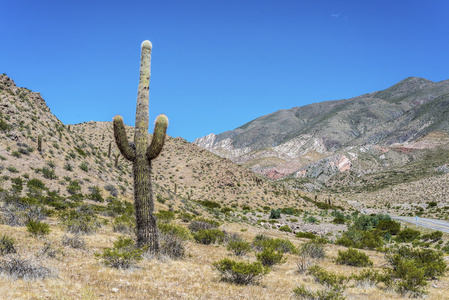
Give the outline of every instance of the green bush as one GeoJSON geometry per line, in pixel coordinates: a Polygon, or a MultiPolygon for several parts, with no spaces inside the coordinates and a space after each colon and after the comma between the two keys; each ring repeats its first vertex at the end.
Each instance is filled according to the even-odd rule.
{"type": "Polygon", "coordinates": [[[91,186],[88,188],[90,192],[91,193],[86,196],[87,200],[88,199],[99,202],[104,202],[104,199],[101,194],[100,188],[97,186],[91,186]]]}
{"type": "Polygon", "coordinates": [[[105,264],[111,267],[116,268],[123,269],[127,269],[134,265],[142,259],[142,255],[144,250],[136,247],[133,239],[129,238],[119,237],[119,239],[114,242],[113,248],[105,248],[102,253],[95,253],[95,256],[102,259],[105,264]]]}
{"type": "Polygon", "coordinates": [[[192,235],[189,229],[184,227],[183,226],[171,223],[158,223],[157,225],[160,233],[165,234],[176,236],[183,240],[188,240],[192,239],[192,235]]]}
{"type": "Polygon", "coordinates": [[[303,238],[314,239],[318,236],[316,234],[309,232],[296,232],[295,236],[299,238],[303,238]]]}
{"type": "Polygon", "coordinates": [[[158,221],[167,223],[173,220],[174,220],[175,216],[174,212],[172,211],[161,210],[156,213],[155,214],[156,217],[158,221]]]}
{"type": "Polygon", "coordinates": [[[131,234],[135,233],[136,225],[136,223],[134,215],[126,214],[124,214],[117,217],[115,217],[112,223],[112,228],[114,232],[118,232],[131,235],[131,234]]]}
{"type": "Polygon", "coordinates": [[[378,224],[376,228],[381,231],[386,232],[387,232],[392,235],[397,235],[400,231],[401,224],[399,222],[392,220],[379,220],[378,224]]]}
{"type": "Polygon", "coordinates": [[[185,257],[186,249],[184,245],[184,239],[183,239],[176,235],[171,233],[161,233],[160,236],[160,240],[159,255],[164,255],[169,257],[173,259],[180,259],[184,257],[185,257]]]}
{"type": "Polygon", "coordinates": [[[67,187],[66,189],[69,194],[73,195],[79,193],[81,190],[81,186],[78,180],[73,180],[75,181],[70,181],[70,183],[67,187]]]}
{"type": "Polygon", "coordinates": [[[303,285],[296,287],[293,291],[294,294],[293,297],[298,299],[325,300],[342,300],[346,299],[343,295],[343,291],[339,289],[327,289],[319,291],[314,292],[310,290],[303,285]]]}
{"type": "Polygon", "coordinates": [[[284,225],[279,228],[280,231],[287,232],[291,233],[292,231],[292,230],[288,225],[284,225]]]}
{"type": "Polygon", "coordinates": [[[343,275],[337,275],[331,272],[329,272],[317,265],[313,265],[315,266],[310,267],[308,273],[314,277],[315,281],[331,289],[339,290],[340,291],[345,289],[346,285],[349,280],[349,278],[343,275]]]}
{"type": "Polygon", "coordinates": [[[285,253],[295,253],[296,251],[295,246],[287,239],[273,239],[263,234],[259,234],[257,235],[256,235],[252,243],[252,247],[257,251],[261,251],[266,248],[273,248],[277,250],[281,251],[285,253]]]}
{"type": "Polygon", "coordinates": [[[315,259],[322,259],[326,256],[325,255],[324,245],[314,240],[309,242],[308,242],[301,245],[299,249],[299,254],[305,257],[307,257],[315,259]]]}
{"type": "Polygon", "coordinates": [[[447,265],[444,259],[444,253],[430,249],[416,249],[406,246],[402,246],[399,248],[386,254],[386,259],[392,265],[391,276],[397,279],[397,283],[398,291],[404,294],[409,293],[414,296],[418,296],[426,293],[425,288],[427,285],[427,280],[436,278],[445,274],[447,270],[447,265]]]}
{"type": "Polygon", "coordinates": [[[272,219],[280,219],[281,217],[281,210],[279,209],[271,209],[270,215],[269,218],[272,219]]]}
{"type": "Polygon", "coordinates": [[[45,185],[41,180],[37,179],[30,179],[27,183],[27,187],[29,188],[33,188],[33,187],[41,190],[45,189],[45,185]]]}
{"type": "Polygon", "coordinates": [[[225,258],[213,263],[213,267],[219,272],[223,281],[231,282],[237,284],[242,285],[246,285],[257,282],[261,277],[269,272],[269,268],[263,266],[260,262],[256,262],[250,263],[235,261],[225,258]]]}
{"type": "Polygon", "coordinates": [[[225,234],[220,230],[216,229],[200,229],[199,231],[193,234],[194,238],[194,240],[198,243],[208,245],[214,243],[218,240],[218,241],[224,238],[225,234]]]}
{"type": "Polygon", "coordinates": [[[420,237],[420,231],[412,229],[413,228],[405,228],[399,232],[396,238],[397,241],[400,242],[410,242],[420,237]]]}
{"type": "Polygon", "coordinates": [[[248,242],[244,240],[233,240],[228,242],[227,249],[228,251],[232,251],[234,254],[238,256],[242,256],[251,251],[251,244],[248,242]]]}
{"type": "Polygon", "coordinates": [[[435,242],[441,240],[442,236],[443,236],[443,232],[439,231],[434,231],[428,234],[423,234],[421,238],[425,241],[430,240],[433,242],[435,242]]]}
{"type": "Polygon", "coordinates": [[[363,252],[350,248],[345,251],[339,250],[338,252],[338,256],[336,260],[337,265],[338,264],[342,264],[350,266],[359,267],[368,267],[373,265],[373,262],[368,258],[370,257],[363,252]]]}
{"type": "Polygon", "coordinates": [[[340,217],[335,217],[332,222],[335,224],[345,224],[345,219],[340,217]]]}
{"type": "Polygon", "coordinates": [[[67,232],[75,234],[92,234],[100,227],[100,223],[97,216],[95,212],[86,206],[82,206],[75,210],[65,211],[60,214],[60,219],[62,223],[67,227],[67,232]]]}
{"type": "Polygon", "coordinates": [[[184,222],[189,222],[195,217],[191,214],[187,213],[182,213],[179,215],[179,219],[180,219],[184,222]]]}
{"type": "Polygon", "coordinates": [[[188,227],[192,232],[196,232],[202,229],[206,230],[218,228],[220,224],[219,222],[212,220],[204,218],[197,218],[193,220],[192,220],[189,225],[188,227]]]}
{"type": "Polygon", "coordinates": [[[377,214],[379,215],[373,214],[375,215],[361,215],[357,217],[354,221],[353,228],[358,230],[367,231],[368,231],[377,227],[380,220],[391,220],[391,218],[387,215],[377,214]]]}
{"type": "Polygon", "coordinates": [[[31,220],[26,223],[27,231],[33,235],[37,237],[38,236],[42,236],[46,235],[50,233],[50,227],[48,224],[41,222],[33,220],[31,220]]]}
{"type": "Polygon", "coordinates": [[[382,235],[381,237],[381,232],[373,230],[369,231],[363,231],[352,228],[347,231],[343,233],[341,237],[335,241],[335,244],[347,247],[352,247],[360,249],[368,249],[373,250],[380,247],[384,246],[384,241],[382,235]]]}
{"type": "Polygon", "coordinates": [[[203,200],[205,201],[198,201],[200,204],[207,208],[212,209],[217,208],[221,208],[221,205],[218,203],[213,201],[207,200],[203,200]]]}
{"type": "Polygon", "coordinates": [[[87,162],[82,162],[79,166],[80,169],[86,172],[88,172],[89,168],[87,162]]]}
{"type": "Polygon", "coordinates": [[[2,235],[4,236],[0,239],[0,255],[3,255],[12,253],[16,253],[16,250],[14,246],[15,242],[16,241],[12,238],[6,235],[2,235]]]}
{"type": "Polygon", "coordinates": [[[281,264],[283,263],[287,260],[283,258],[284,252],[280,250],[278,250],[272,247],[266,247],[268,248],[264,248],[261,252],[256,254],[256,256],[257,260],[261,262],[263,265],[268,267],[272,266],[276,264],[281,264]]]}

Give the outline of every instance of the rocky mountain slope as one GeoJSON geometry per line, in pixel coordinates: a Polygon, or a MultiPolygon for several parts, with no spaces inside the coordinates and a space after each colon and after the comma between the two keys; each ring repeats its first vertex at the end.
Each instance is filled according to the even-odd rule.
{"type": "MultiPolygon", "coordinates": [[[[283,178],[288,175],[294,178],[308,178],[326,183],[331,178],[350,172],[359,177],[370,173],[374,173],[404,166],[410,162],[425,156],[426,149],[434,149],[447,146],[449,129],[449,80],[434,82],[422,78],[410,77],[385,90],[371,93],[348,99],[316,103],[301,107],[278,111],[258,118],[234,130],[225,132],[217,135],[213,134],[197,139],[194,143],[212,152],[274,179],[283,178]]],[[[446,162],[441,161],[443,167],[446,162]]]]}
{"type": "MultiPolygon", "coordinates": [[[[113,137],[112,122],[89,122],[72,125],[63,124],[49,109],[39,93],[16,86],[12,79],[4,75],[0,75],[0,189],[9,192],[15,191],[23,195],[32,192],[26,185],[30,180],[37,179],[45,183],[46,193],[55,192],[60,196],[69,198],[81,193],[87,202],[94,191],[100,193],[103,199],[114,197],[131,201],[133,197],[132,167],[128,162],[120,156],[113,137]],[[42,137],[42,150],[38,150],[39,135],[42,137]]],[[[283,186],[265,181],[246,168],[236,165],[229,160],[215,155],[180,138],[168,137],[163,151],[153,164],[153,178],[155,194],[159,200],[155,206],[160,209],[167,209],[171,206],[175,209],[193,210],[201,209],[197,201],[211,200],[230,206],[249,206],[254,208],[277,203],[291,203],[297,197],[291,193],[279,193],[283,186]]],[[[128,138],[133,139],[133,127],[128,126],[128,138]]]]}

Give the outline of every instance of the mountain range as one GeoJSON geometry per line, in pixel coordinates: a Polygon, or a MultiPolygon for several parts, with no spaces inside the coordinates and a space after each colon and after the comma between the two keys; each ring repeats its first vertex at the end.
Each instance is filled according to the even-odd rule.
{"type": "Polygon", "coordinates": [[[258,118],[233,130],[215,135],[213,133],[195,140],[194,144],[273,179],[310,179],[302,181],[316,186],[320,185],[333,186],[348,173],[353,179],[407,167],[411,163],[423,162],[422,168],[432,170],[425,174],[435,175],[446,169],[447,163],[438,149],[448,148],[449,140],[449,80],[434,82],[423,78],[409,77],[386,89],[347,99],[322,102],[275,112],[258,118]],[[425,162],[430,156],[431,164],[425,162]]]}

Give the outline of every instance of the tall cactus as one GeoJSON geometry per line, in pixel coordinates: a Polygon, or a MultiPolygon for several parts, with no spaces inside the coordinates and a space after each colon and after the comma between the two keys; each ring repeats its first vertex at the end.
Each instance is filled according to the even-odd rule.
{"type": "Polygon", "coordinates": [[[128,142],[122,117],[118,115],[114,117],[113,122],[115,140],[120,151],[125,158],[133,163],[134,187],[134,191],[137,231],[137,241],[139,246],[149,246],[150,251],[157,252],[159,249],[159,244],[156,220],[153,214],[154,205],[151,180],[151,161],[159,155],[164,145],[168,121],[166,115],[159,115],[156,120],[152,141],[148,147],[149,107],[149,91],[151,56],[152,45],[150,41],[144,41],[141,46],[141,52],[140,75],[137,99],[135,127],[134,144],[128,142]]]}

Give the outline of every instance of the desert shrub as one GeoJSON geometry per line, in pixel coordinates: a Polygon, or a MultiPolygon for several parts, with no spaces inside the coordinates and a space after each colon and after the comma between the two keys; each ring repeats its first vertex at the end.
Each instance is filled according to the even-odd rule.
{"type": "Polygon", "coordinates": [[[97,186],[92,186],[88,187],[90,194],[87,195],[86,198],[92,200],[99,202],[104,202],[104,199],[101,194],[100,188],[97,186]]]}
{"type": "Polygon", "coordinates": [[[341,300],[346,299],[343,295],[343,291],[340,289],[327,289],[314,292],[309,289],[303,285],[300,285],[293,290],[293,298],[299,299],[318,300],[341,300]]]}
{"type": "Polygon", "coordinates": [[[121,201],[117,199],[113,198],[110,202],[109,201],[106,207],[106,215],[113,217],[114,217],[118,215],[123,215],[125,214],[130,215],[134,215],[134,206],[132,203],[125,201],[121,201]]]}
{"type": "Polygon", "coordinates": [[[263,249],[268,248],[273,248],[276,250],[282,251],[284,253],[295,253],[296,250],[294,245],[287,239],[278,239],[280,238],[274,239],[269,237],[263,234],[257,234],[252,242],[252,246],[255,250],[259,251],[263,251],[263,249]]]}
{"type": "Polygon", "coordinates": [[[133,234],[135,231],[136,225],[135,221],[135,217],[132,215],[124,214],[113,219],[112,228],[114,232],[118,232],[126,234],[133,234]]]}
{"type": "Polygon", "coordinates": [[[86,245],[85,241],[80,237],[81,236],[75,235],[71,237],[67,235],[63,235],[62,239],[61,241],[62,245],[71,247],[75,249],[86,249],[86,245]]]}
{"type": "Polygon", "coordinates": [[[199,231],[193,234],[194,240],[198,243],[208,245],[216,242],[223,238],[224,238],[225,234],[220,230],[216,229],[200,229],[199,231]]]}
{"type": "Polygon", "coordinates": [[[300,255],[314,259],[322,259],[325,257],[325,253],[324,246],[323,244],[316,241],[311,241],[301,245],[299,249],[299,253],[300,255]]]}
{"type": "Polygon", "coordinates": [[[133,266],[142,259],[142,255],[145,250],[136,247],[133,239],[129,238],[120,237],[114,244],[112,248],[105,248],[102,253],[96,253],[95,256],[102,259],[104,264],[111,267],[121,269],[127,269],[133,266]]]}
{"type": "Polygon", "coordinates": [[[221,208],[221,205],[218,203],[213,201],[207,200],[203,200],[205,201],[198,201],[200,204],[207,208],[212,209],[217,208],[221,208]]]}
{"type": "Polygon", "coordinates": [[[398,291],[404,294],[410,294],[414,296],[419,296],[426,293],[427,280],[436,278],[445,274],[447,267],[446,263],[444,260],[444,253],[430,249],[416,249],[406,246],[401,246],[401,247],[386,254],[386,260],[392,265],[391,276],[396,279],[397,287],[398,291]]]}
{"type": "Polygon", "coordinates": [[[428,208],[435,207],[439,204],[438,203],[434,201],[430,201],[432,202],[428,202],[428,208]]]}
{"type": "Polygon", "coordinates": [[[391,218],[387,215],[377,214],[373,214],[375,215],[360,215],[354,219],[354,223],[352,227],[357,230],[366,231],[368,231],[377,227],[380,220],[391,220],[391,218]]]}
{"type": "Polygon", "coordinates": [[[420,237],[420,231],[412,229],[413,228],[405,228],[399,232],[396,238],[397,241],[400,242],[410,242],[420,237]]]}
{"type": "Polygon", "coordinates": [[[316,234],[309,232],[296,232],[295,235],[296,237],[301,238],[315,239],[317,236],[316,234]]]}
{"type": "Polygon", "coordinates": [[[78,234],[92,234],[100,227],[100,223],[97,216],[95,212],[86,206],[82,206],[74,210],[67,211],[60,214],[60,219],[62,223],[66,226],[69,233],[78,234]]]}
{"type": "Polygon", "coordinates": [[[192,239],[192,235],[189,229],[184,227],[183,226],[171,223],[158,223],[157,225],[160,233],[168,235],[176,236],[182,240],[188,240],[192,239]]]}
{"type": "Polygon", "coordinates": [[[280,227],[279,230],[282,231],[291,233],[292,231],[292,230],[288,225],[284,225],[280,227]]]}
{"type": "Polygon", "coordinates": [[[400,223],[393,220],[379,220],[378,224],[376,228],[381,231],[387,232],[392,235],[396,235],[399,233],[401,224],[400,223]]]}
{"type": "Polygon", "coordinates": [[[229,213],[234,211],[232,208],[228,207],[222,207],[220,210],[221,213],[225,214],[229,214],[229,213]]]}
{"type": "Polygon", "coordinates": [[[161,210],[156,213],[155,214],[156,217],[158,221],[167,223],[173,220],[174,220],[175,216],[174,212],[172,211],[161,210]]]}
{"type": "Polygon", "coordinates": [[[271,209],[269,218],[272,219],[280,219],[281,217],[281,210],[279,209],[271,209]]]}
{"type": "Polygon", "coordinates": [[[351,275],[351,279],[355,281],[357,285],[361,286],[365,286],[367,285],[372,286],[377,284],[381,282],[385,283],[386,286],[391,286],[392,282],[392,280],[391,276],[388,271],[389,270],[384,269],[384,273],[382,274],[377,271],[378,270],[373,270],[369,268],[370,269],[365,269],[360,272],[359,274],[355,274],[351,275]]]}
{"type": "Polygon", "coordinates": [[[216,221],[204,218],[199,218],[192,220],[188,227],[192,232],[197,232],[201,230],[207,230],[214,229],[219,227],[220,223],[216,221]]]}
{"type": "Polygon", "coordinates": [[[48,224],[38,221],[31,220],[26,223],[27,231],[36,237],[46,235],[50,233],[50,227],[48,224]]]}
{"type": "Polygon", "coordinates": [[[441,240],[442,236],[443,236],[443,232],[439,231],[432,231],[431,233],[427,234],[423,234],[421,238],[422,239],[425,241],[430,240],[433,242],[435,242],[439,240],[441,240]]]}
{"type": "Polygon", "coordinates": [[[86,172],[88,172],[89,168],[87,162],[82,162],[79,166],[80,169],[86,172]]]}
{"type": "Polygon", "coordinates": [[[6,235],[3,235],[2,239],[1,237],[0,240],[0,255],[10,254],[12,253],[16,253],[16,250],[14,246],[15,242],[15,241],[13,238],[6,235]]]}
{"type": "Polygon", "coordinates": [[[410,294],[415,297],[421,296],[426,293],[425,287],[427,286],[426,276],[425,278],[424,270],[420,269],[415,265],[413,261],[408,260],[404,260],[399,262],[395,267],[394,274],[401,279],[396,283],[398,292],[402,294],[410,294]]]}
{"type": "Polygon", "coordinates": [[[83,157],[86,157],[87,155],[86,153],[83,149],[75,147],[74,148],[77,152],[77,153],[83,157]]]}
{"type": "Polygon", "coordinates": [[[370,231],[363,231],[352,228],[347,231],[343,233],[341,237],[335,241],[335,244],[347,247],[352,247],[362,249],[368,249],[373,250],[380,247],[384,246],[384,241],[382,235],[381,237],[381,232],[372,230],[370,231]]]}
{"type": "Polygon", "coordinates": [[[3,210],[2,222],[10,226],[25,226],[27,222],[32,221],[40,221],[46,219],[47,215],[47,211],[43,207],[39,205],[27,204],[34,202],[30,199],[26,199],[22,198],[21,200],[7,203],[3,210]]]}
{"type": "Polygon", "coordinates": [[[394,252],[386,255],[387,260],[391,263],[393,267],[403,260],[411,260],[415,263],[417,267],[423,270],[426,277],[432,279],[444,275],[447,269],[447,266],[444,260],[444,255],[442,252],[430,249],[416,249],[406,246],[402,246],[394,252]]]}
{"type": "Polygon", "coordinates": [[[269,268],[263,266],[262,263],[258,262],[249,263],[230,260],[230,259],[225,258],[213,263],[213,267],[219,272],[223,281],[225,281],[241,285],[246,285],[257,282],[261,279],[261,277],[269,272],[269,268]]]}
{"type": "Polygon", "coordinates": [[[63,168],[68,171],[73,171],[73,166],[69,163],[68,162],[66,163],[65,164],[63,168]]]}
{"type": "Polygon", "coordinates": [[[256,254],[256,256],[257,260],[261,262],[264,266],[270,267],[276,264],[281,264],[283,263],[287,260],[283,258],[284,252],[271,247],[266,247],[268,248],[265,248],[260,252],[256,254]]]}
{"type": "Polygon", "coordinates": [[[332,222],[335,224],[345,224],[345,219],[341,217],[335,217],[332,222]]]}
{"type": "Polygon", "coordinates": [[[32,187],[43,190],[44,188],[45,190],[45,185],[41,180],[37,179],[33,179],[35,178],[31,179],[27,182],[27,187],[32,187]]]}
{"type": "Polygon", "coordinates": [[[350,248],[345,251],[339,250],[338,252],[338,256],[336,260],[337,265],[338,264],[342,264],[350,266],[359,267],[365,267],[372,266],[373,262],[368,258],[370,257],[363,252],[350,248]]]}
{"type": "Polygon", "coordinates": [[[315,266],[310,267],[308,271],[308,274],[313,276],[315,281],[329,288],[337,290],[344,290],[348,281],[349,281],[349,278],[343,275],[336,275],[335,273],[326,271],[326,270],[321,267],[317,265],[313,265],[315,266]]]}
{"type": "Polygon", "coordinates": [[[52,180],[52,179],[56,179],[57,177],[54,169],[46,167],[43,167],[42,169],[42,173],[44,177],[44,178],[52,180]]]}
{"type": "Polygon", "coordinates": [[[233,240],[228,242],[227,249],[228,251],[232,251],[236,256],[242,256],[251,251],[251,244],[248,242],[244,240],[233,240]]]}
{"type": "Polygon", "coordinates": [[[191,214],[187,213],[182,213],[179,215],[179,219],[180,219],[184,222],[189,222],[195,217],[191,214]]]}
{"type": "Polygon", "coordinates": [[[69,194],[74,195],[80,192],[81,190],[81,186],[78,180],[73,180],[75,181],[70,181],[70,182],[66,189],[69,194]]]}
{"type": "Polygon", "coordinates": [[[162,233],[161,235],[160,233],[160,243],[159,254],[167,256],[173,259],[180,259],[185,257],[186,252],[186,248],[184,244],[184,240],[178,236],[176,235],[170,234],[166,234],[162,233]]]}
{"type": "Polygon", "coordinates": [[[109,185],[105,185],[104,188],[107,191],[114,197],[117,197],[119,195],[119,191],[118,190],[114,185],[108,184],[109,185]]]}
{"type": "Polygon", "coordinates": [[[8,257],[0,262],[0,273],[1,273],[15,280],[19,279],[28,280],[41,280],[49,277],[53,277],[53,272],[48,268],[37,264],[30,260],[27,260],[16,257],[8,257]]]}

